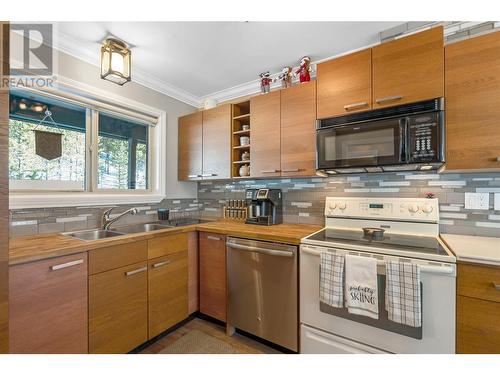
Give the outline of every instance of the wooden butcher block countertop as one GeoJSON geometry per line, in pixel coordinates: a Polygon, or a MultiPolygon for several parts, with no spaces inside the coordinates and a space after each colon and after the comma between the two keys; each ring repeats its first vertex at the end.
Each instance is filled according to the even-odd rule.
{"type": "Polygon", "coordinates": [[[232,221],[219,220],[212,222],[165,229],[142,233],[130,234],[91,241],[85,241],[60,234],[54,234],[31,236],[26,236],[9,239],[9,264],[12,265],[77,253],[105,247],[123,244],[141,240],[145,240],[162,235],[199,231],[211,232],[246,238],[280,242],[297,245],[300,243],[300,239],[322,228],[314,225],[290,224],[282,224],[271,226],[250,225],[232,221]]]}

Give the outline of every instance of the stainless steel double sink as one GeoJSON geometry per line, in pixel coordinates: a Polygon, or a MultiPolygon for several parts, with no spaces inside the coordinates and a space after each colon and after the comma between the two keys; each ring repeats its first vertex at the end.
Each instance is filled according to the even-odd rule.
{"type": "Polygon", "coordinates": [[[107,238],[121,236],[121,235],[155,231],[163,229],[172,228],[173,226],[164,224],[152,223],[148,223],[144,224],[135,224],[117,227],[117,228],[107,230],[99,229],[85,230],[79,231],[62,233],[64,235],[80,239],[86,241],[90,241],[107,238]]]}

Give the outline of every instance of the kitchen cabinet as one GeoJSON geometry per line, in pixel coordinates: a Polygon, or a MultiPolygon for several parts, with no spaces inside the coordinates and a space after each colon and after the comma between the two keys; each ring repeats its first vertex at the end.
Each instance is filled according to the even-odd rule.
{"type": "Polygon", "coordinates": [[[457,353],[474,354],[500,354],[500,267],[459,263],[458,267],[457,284],[457,353]]]}
{"type": "Polygon", "coordinates": [[[250,177],[272,177],[281,175],[281,147],[280,143],[281,133],[281,112],[280,108],[281,94],[281,90],[277,90],[266,94],[255,96],[250,99],[250,105],[251,111],[250,115],[251,123],[251,164],[250,177]]]}
{"type": "Polygon", "coordinates": [[[84,354],[88,352],[87,333],[88,322],[87,277],[87,253],[82,253],[17,265],[10,267],[9,284],[10,295],[9,314],[9,345],[10,353],[42,354],[84,354]]]}
{"type": "Polygon", "coordinates": [[[444,39],[442,27],[437,27],[375,46],[372,51],[373,109],[415,102],[444,96],[444,39]]]}
{"type": "Polygon", "coordinates": [[[500,107],[497,102],[500,95],[500,32],[496,32],[447,45],[445,51],[446,65],[446,170],[466,170],[500,169],[500,133],[498,123],[500,115],[500,107]]]}
{"type": "Polygon", "coordinates": [[[368,110],[372,108],[372,49],[367,49],[318,64],[316,81],[317,85],[317,118],[322,119],[362,111],[368,110]]]}
{"type": "Polygon", "coordinates": [[[148,257],[148,243],[145,241],[137,241],[118,245],[114,245],[96,249],[89,252],[89,274],[94,274],[117,268],[135,263],[146,260],[148,257]]]}
{"type": "Polygon", "coordinates": [[[189,180],[194,180],[201,179],[202,171],[202,139],[203,135],[202,124],[202,112],[196,112],[179,118],[178,123],[178,179],[182,181],[189,180]]]}
{"type": "Polygon", "coordinates": [[[316,81],[311,82],[282,90],[281,95],[281,172],[281,176],[311,176],[315,175],[316,169],[316,81]]]}
{"type": "Polygon", "coordinates": [[[204,180],[209,179],[231,178],[231,162],[230,158],[231,154],[231,106],[228,104],[219,106],[215,108],[203,111],[202,119],[203,127],[203,134],[202,141],[203,145],[202,160],[202,176],[204,180]]]}
{"type": "Polygon", "coordinates": [[[198,231],[187,233],[188,237],[188,314],[191,314],[199,310],[199,260],[198,237],[198,231]]]}
{"type": "Polygon", "coordinates": [[[224,235],[206,232],[199,232],[199,261],[200,283],[200,312],[226,323],[226,243],[226,239],[224,235]]]}
{"type": "Polygon", "coordinates": [[[157,258],[148,261],[148,305],[149,339],[153,338],[188,317],[188,277],[187,254],[187,247],[183,251],[157,258]]]}
{"type": "Polygon", "coordinates": [[[148,267],[145,261],[89,276],[89,351],[93,354],[101,354],[105,353],[112,354],[126,353],[148,340],[148,311],[147,296],[148,280],[147,273],[148,267]]]}

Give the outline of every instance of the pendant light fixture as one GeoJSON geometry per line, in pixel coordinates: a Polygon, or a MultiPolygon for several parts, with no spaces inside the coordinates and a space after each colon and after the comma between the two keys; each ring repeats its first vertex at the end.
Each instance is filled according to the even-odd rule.
{"type": "Polygon", "coordinates": [[[123,85],[127,82],[131,81],[131,52],[125,43],[114,38],[107,38],[104,42],[101,48],[101,78],[115,83],[119,85],[123,85]]]}

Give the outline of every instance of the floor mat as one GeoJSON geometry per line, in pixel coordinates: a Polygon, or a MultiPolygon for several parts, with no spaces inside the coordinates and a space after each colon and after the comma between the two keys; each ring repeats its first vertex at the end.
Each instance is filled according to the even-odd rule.
{"type": "Polygon", "coordinates": [[[201,331],[197,330],[193,330],[182,337],[161,351],[160,354],[239,354],[240,352],[235,348],[229,344],[212,336],[208,335],[201,331]]]}

